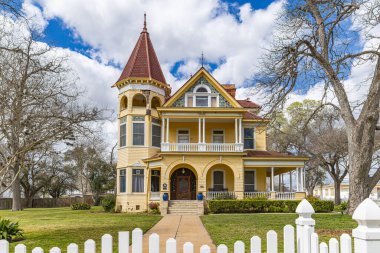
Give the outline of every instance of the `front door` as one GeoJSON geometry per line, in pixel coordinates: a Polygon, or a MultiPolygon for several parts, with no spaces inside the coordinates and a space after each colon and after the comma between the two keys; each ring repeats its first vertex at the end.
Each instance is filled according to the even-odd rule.
{"type": "Polygon", "coordinates": [[[190,185],[191,187],[190,180],[190,176],[177,176],[177,184],[176,188],[177,198],[179,200],[187,200],[191,199],[191,194],[190,185]]]}

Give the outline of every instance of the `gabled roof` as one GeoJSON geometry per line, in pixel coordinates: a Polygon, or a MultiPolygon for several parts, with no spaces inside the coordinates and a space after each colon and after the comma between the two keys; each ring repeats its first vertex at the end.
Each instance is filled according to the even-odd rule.
{"type": "Polygon", "coordinates": [[[169,107],[187,91],[191,86],[195,84],[198,79],[202,76],[226,99],[233,107],[238,108],[242,108],[242,107],[233,96],[231,96],[221,84],[203,67],[202,67],[172,96],[171,96],[163,106],[164,107],[169,107]]]}
{"type": "Polygon", "coordinates": [[[145,15],[144,16],[144,26],[139,38],[125,67],[122,73],[117,82],[130,78],[146,78],[153,79],[162,83],[166,84],[166,81],[156,54],[148,32],[147,31],[145,15]]]}
{"type": "Polygon", "coordinates": [[[245,100],[237,100],[240,105],[245,108],[261,108],[261,106],[247,99],[245,100]]]}

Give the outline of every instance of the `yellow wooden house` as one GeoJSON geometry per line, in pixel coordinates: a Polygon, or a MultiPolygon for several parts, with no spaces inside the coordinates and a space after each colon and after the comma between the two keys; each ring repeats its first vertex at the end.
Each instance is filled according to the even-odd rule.
{"type": "Polygon", "coordinates": [[[163,196],[167,194],[169,201],[183,201],[196,200],[200,192],[207,199],[223,198],[228,197],[239,199],[258,196],[265,196],[272,199],[300,199],[304,197],[304,164],[307,158],[266,150],[266,129],[269,121],[259,116],[260,106],[249,100],[239,100],[235,98],[236,85],[219,83],[205,68],[201,67],[179,90],[172,94],[170,86],[165,79],[144,22],[144,26],[137,43],[119,79],[114,85],[119,90],[119,111],[118,115],[119,131],[119,139],[117,173],[117,208],[123,211],[134,212],[147,210],[150,202],[160,202],[164,207],[163,196]],[[283,174],[291,175],[285,184],[283,174]]]}

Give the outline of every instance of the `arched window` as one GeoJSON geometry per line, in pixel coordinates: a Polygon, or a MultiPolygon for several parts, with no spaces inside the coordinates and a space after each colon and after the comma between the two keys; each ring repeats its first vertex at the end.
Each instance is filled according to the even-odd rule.
{"type": "Polygon", "coordinates": [[[154,109],[155,109],[161,106],[161,104],[159,98],[155,97],[153,97],[151,101],[151,108],[154,109]]]}
{"type": "Polygon", "coordinates": [[[132,104],[135,108],[135,106],[140,107],[146,107],[146,100],[144,95],[140,94],[136,94],[133,98],[133,102],[132,104]]]}
{"type": "Polygon", "coordinates": [[[219,107],[218,93],[212,93],[210,87],[202,83],[193,88],[193,92],[188,92],[186,95],[185,106],[188,107],[219,107]]]}
{"type": "Polygon", "coordinates": [[[128,105],[128,100],[126,96],[123,96],[120,102],[120,111],[127,109],[128,105]]]}
{"type": "Polygon", "coordinates": [[[204,87],[199,87],[196,91],[197,93],[201,92],[206,93],[209,91],[204,87]]]}

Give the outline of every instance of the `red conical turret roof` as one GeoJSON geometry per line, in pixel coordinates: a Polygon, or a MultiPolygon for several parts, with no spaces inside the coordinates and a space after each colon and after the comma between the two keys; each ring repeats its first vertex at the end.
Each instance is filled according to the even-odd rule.
{"type": "Polygon", "coordinates": [[[146,78],[153,79],[162,83],[167,84],[164,76],[159,62],[148,33],[146,25],[146,16],[144,13],[144,27],[128,61],[118,81],[118,82],[125,79],[130,78],[146,78]]]}

